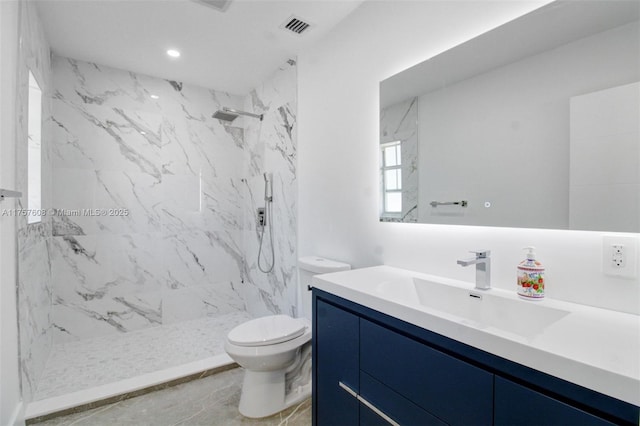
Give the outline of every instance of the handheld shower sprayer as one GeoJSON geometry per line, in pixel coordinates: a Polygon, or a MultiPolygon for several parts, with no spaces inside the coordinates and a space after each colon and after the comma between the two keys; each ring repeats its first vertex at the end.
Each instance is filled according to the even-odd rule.
{"type": "Polygon", "coordinates": [[[258,209],[259,218],[259,222],[261,225],[259,241],[258,260],[258,267],[261,272],[268,273],[273,270],[275,262],[275,258],[273,237],[272,220],[273,185],[273,174],[263,173],[264,183],[264,195],[265,207],[261,209],[258,209]],[[271,262],[264,267],[261,264],[261,260],[265,229],[268,227],[271,252],[271,262]],[[262,217],[260,217],[260,212],[262,209],[262,217]]]}
{"type": "Polygon", "coordinates": [[[273,197],[272,196],[273,188],[272,181],[272,177],[270,176],[265,172],[263,175],[265,183],[264,194],[264,199],[266,203],[268,202],[272,202],[273,197]]]}

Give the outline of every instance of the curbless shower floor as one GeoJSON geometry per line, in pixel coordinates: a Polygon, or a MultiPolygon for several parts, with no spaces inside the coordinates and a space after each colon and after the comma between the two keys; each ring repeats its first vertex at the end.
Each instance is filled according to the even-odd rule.
{"type": "Polygon", "coordinates": [[[33,404],[37,406],[40,402],[51,401],[64,395],[76,394],[80,391],[102,387],[111,383],[128,381],[135,385],[135,377],[151,377],[155,372],[171,370],[171,374],[180,374],[180,366],[191,365],[191,369],[204,369],[218,367],[232,362],[224,350],[224,340],[229,330],[252,317],[247,312],[235,312],[228,314],[161,326],[120,335],[112,335],[57,345],[53,347],[42,376],[39,381],[33,404]],[[202,361],[212,360],[216,365],[202,361]]]}
{"type": "Polygon", "coordinates": [[[163,426],[235,426],[311,426],[311,402],[310,398],[282,412],[266,418],[254,419],[243,417],[238,410],[244,372],[242,368],[234,368],[215,375],[185,383],[151,393],[82,412],[31,423],[32,426],[95,426],[130,425],[140,426],[144,425],[163,426]]]}

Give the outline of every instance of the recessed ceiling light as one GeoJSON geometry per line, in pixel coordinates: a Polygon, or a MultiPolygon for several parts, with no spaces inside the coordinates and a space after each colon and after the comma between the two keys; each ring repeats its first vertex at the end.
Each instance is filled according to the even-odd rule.
{"type": "Polygon", "coordinates": [[[146,132],[144,131],[140,131],[140,134],[145,135],[146,135],[146,132]]]}
{"type": "Polygon", "coordinates": [[[155,99],[159,99],[159,96],[157,95],[152,94],[151,96],[150,94],[150,98],[155,99]]]}
{"type": "Polygon", "coordinates": [[[166,51],[167,55],[173,58],[177,58],[181,56],[180,52],[174,49],[170,49],[166,51]]]}

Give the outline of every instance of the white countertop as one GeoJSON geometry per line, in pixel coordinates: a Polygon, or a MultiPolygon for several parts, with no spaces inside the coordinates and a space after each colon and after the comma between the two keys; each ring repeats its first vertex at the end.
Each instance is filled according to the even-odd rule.
{"type": "MultiPolygon", "coordinates": [[[[635,405],[640,407],[640,316],[550,299],[526,302],[531,304],[564,310],[570,312],[538,334],[521,335],[471,322],[451,314],[421,305],[418,301],[407,296],[399,289],[397,296],[387,291],[383,294],[378,289],[381,284],[388,285],[417,278],[473,290],[474,284],[415,272],[388,266],[379,266],[314,276],[312,286],[420,327],[437,333],[496,355],[635,405]]],[[[515,290],[511,292],[500,289],[489,289],[492,294],[505,298],[518,299],[515,290]]]]}

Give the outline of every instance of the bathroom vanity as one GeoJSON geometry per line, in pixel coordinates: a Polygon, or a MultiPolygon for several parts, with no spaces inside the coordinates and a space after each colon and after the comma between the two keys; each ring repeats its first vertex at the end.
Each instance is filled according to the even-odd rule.
{"type": "Polygon", "coordinates": [[[478,425],[584,425],[638,424],[640,418],[640,368],[638,316],[551,300],[540,302],[523,301],[503,290],[476,291],[471,284],[385,266],[380,266],[313,277],[313,419],[315,425],[359,424],[478,425]]]}

